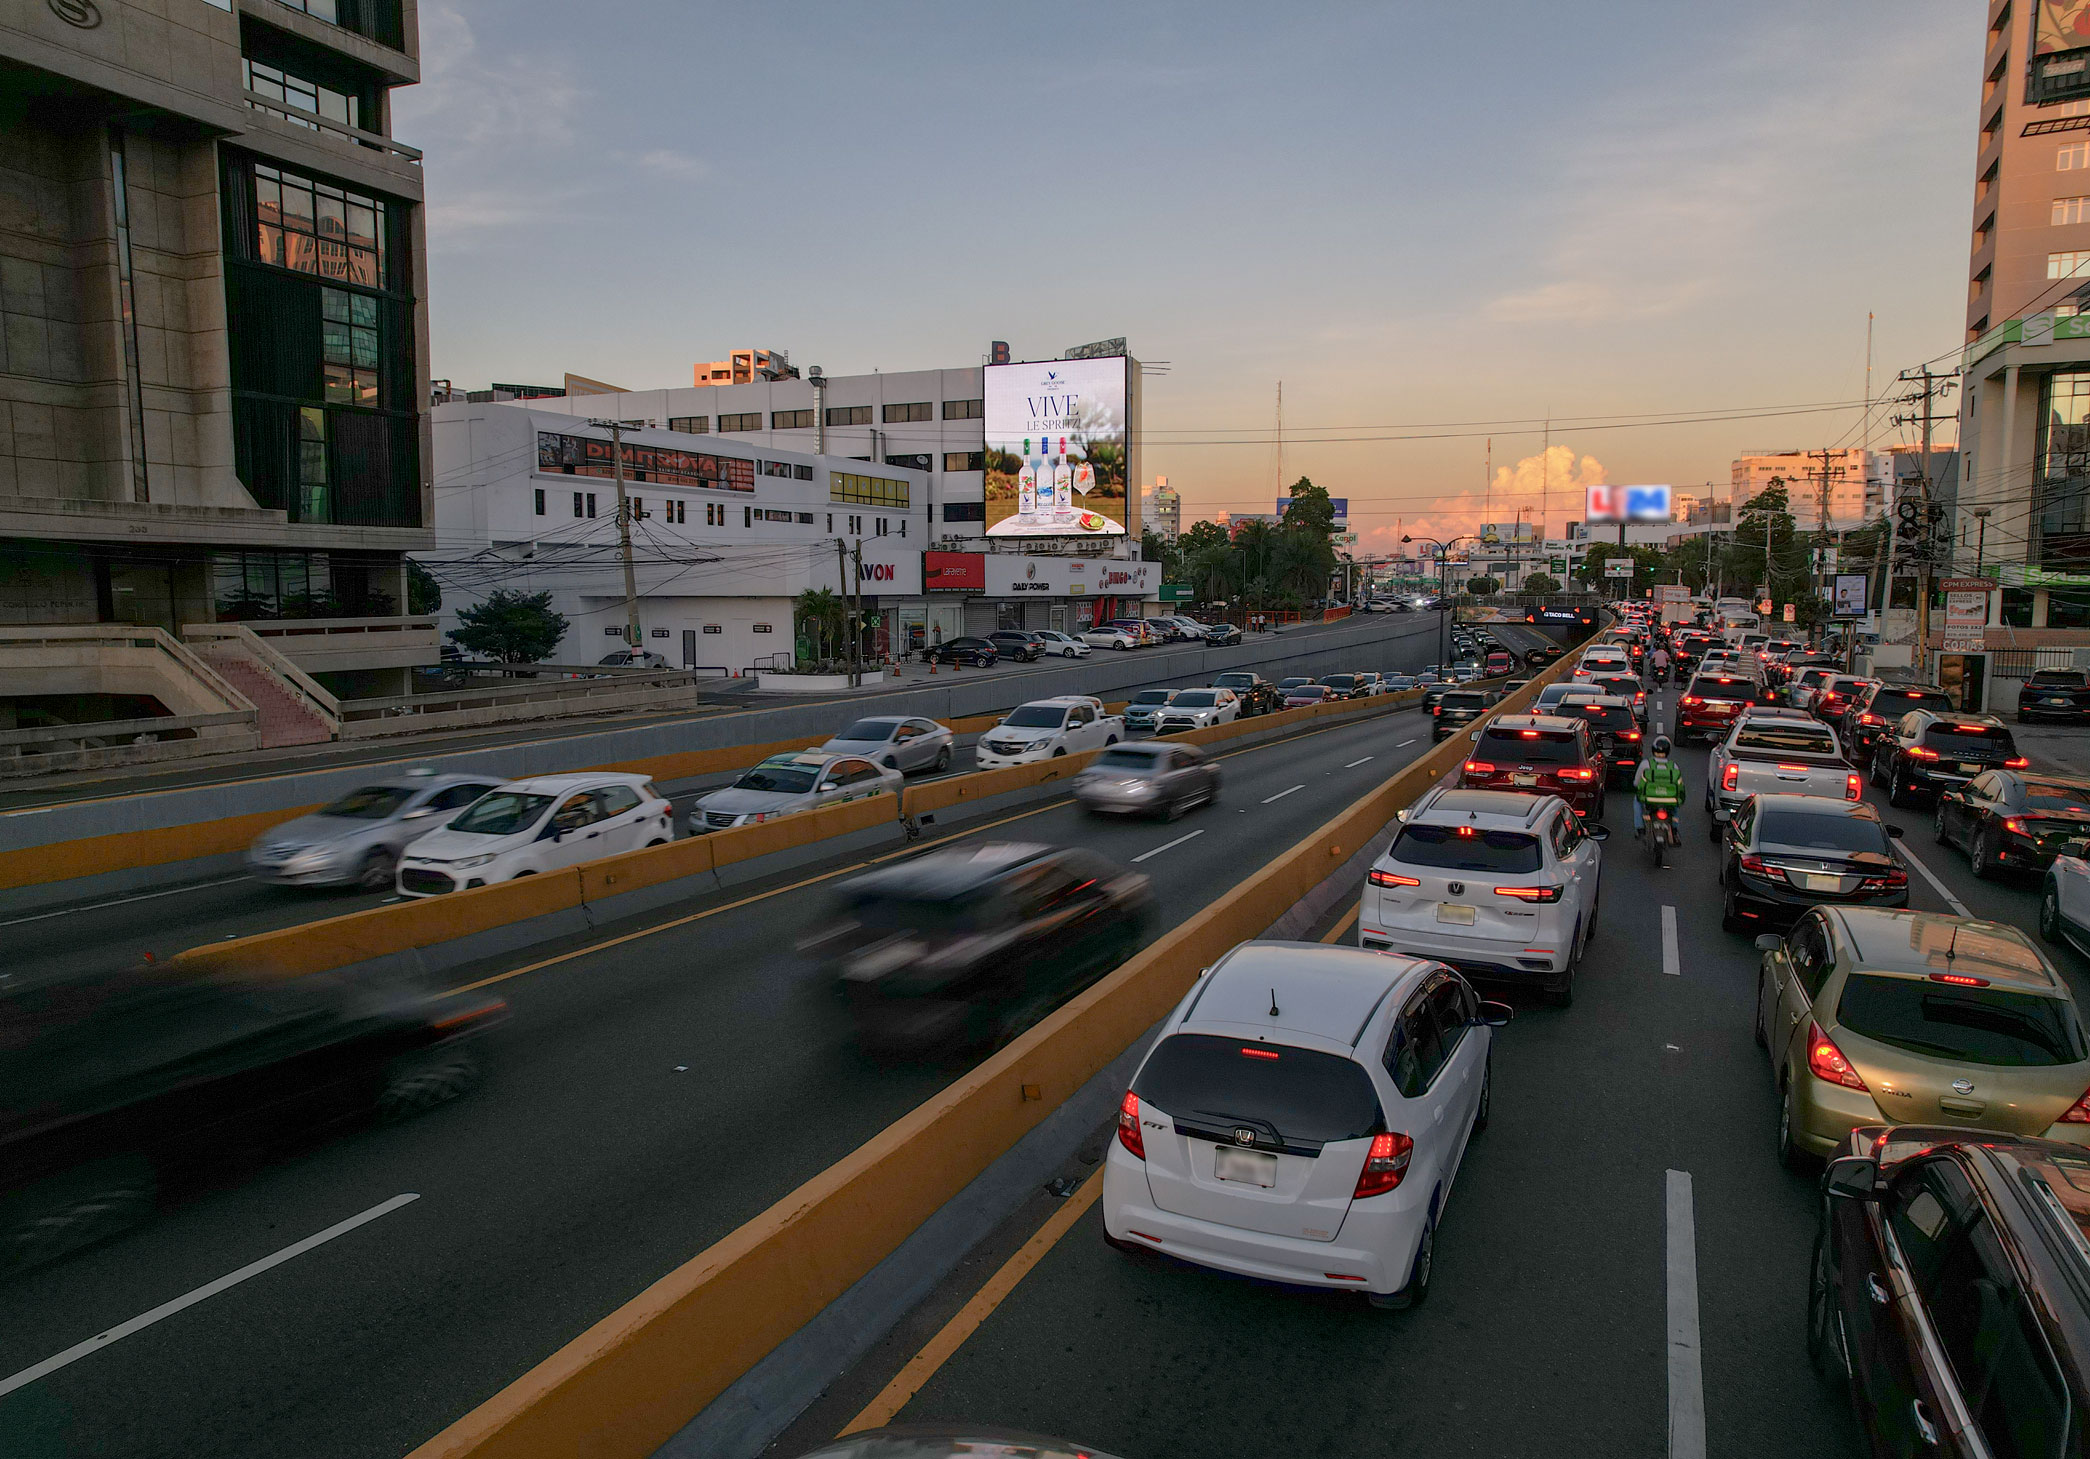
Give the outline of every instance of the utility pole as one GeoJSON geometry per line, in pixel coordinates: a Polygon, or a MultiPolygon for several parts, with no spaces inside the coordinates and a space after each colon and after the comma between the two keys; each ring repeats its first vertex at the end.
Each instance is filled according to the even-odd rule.
{"type": "Polygon", "coordinates": [[[627,501],[621,438],[622,429],[639,427],[640,421],[593,419],[589,424],[611,431],[616,510],[627,620],[626,637],[628,646],[634,653],[643,651],[643,635],[638,610],[631,536],[632,512],[627,501]]]}
{"type": "Polygon", "coordinates": [[[852,556],[853,572],[850,579],[853,592],[854,609],[851,618],[850,659],[851,666],[850,673],[852,687],[860,686],[862,679],[861,637],[863,629],[863,611],[861,585],[863,576],[861,541],[860,536],[853,545],[852,556]]]}
{"type": "Polygon", "coordinates": [[[1919,423],[1921,430],[1917,481],[1920,503],[1916,516],[1917,540],[1913,553],[1918,577],[1917,626],[1917,652],[1927,656],[1930,613],[1932,561],[1935,538],[1930,476],[1930,463],[1934,396],[1956,387],[1955,378],[1936,376],[1927,364],[1901,373],[1899,380],[1920,380],[1920,389],[1901,398],[1904,403],[1920,402],[1920,415],[1894,417],[1894,423],[1919,423]]]}
{"type": "Polygon", "coordinates": [[[1830,511],[1830,451],[1825,448],[1809,455],[1819,457],[1817,527],[1812,580],[1814,596],[1818,599],[1824,596],[1825,556],[1829,533],[1830,511]]]}

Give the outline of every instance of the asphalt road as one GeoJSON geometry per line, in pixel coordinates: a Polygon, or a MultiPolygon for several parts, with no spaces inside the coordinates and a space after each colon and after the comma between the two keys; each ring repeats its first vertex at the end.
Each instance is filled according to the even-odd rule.
{"type": "MultiPolygon", "coordinates": [[[[1377,1312],[1350,1296],[1303,1293],[1121,1255],[1103,1245],[1100,1211],[1084,1211],[890,1422],[994,1423],[1059,1435],[1133,1459],[1208,1459],[1217,1454],[1659,1456],[1694,1452],[1674,1441],[1670,1367],[1667,1188],[1673,1171],[1688,1174],[1703,1409],[1703,1452],[1715,1459],[1858,1454],[1862,1441],[1841,1400],[1814,1379],[1803,1352],[1804,1280],[1814,1221],[1812,1178],[1781,1169],[1772,1153],[1776,1108],[1766,1059],[1750,1037],[1757,957],[1748,936],[1720,931],[1716,860],[1700,803],[1706,750],[1681,753],[1691,790],[1681,854],[1659,871],[1631,838],[1627,801],[1613,799],[1599,935],[1583,966],[1574,1007],[1557,1011],[1524,998],[1496,1049],[1493,1123],[1475,1142],[1445,1213],[1430,1300],[1413,1313],[1377,1312]],[[1677,956],[1664,959],[1663,919],[1674,917],[1677,956]]],[[[773,1452],[797,1455],[832,1437],[883,1393],[890,1408],[911,1390],[893,1379],[1062,1204],[1043,1190],[870,1357],[788,1430],[773,1452]]],[[[2034,927],[2037,881],[1976,881],[1960,856],[1933,843],[1929,809],[1892,810],[1908,860],[1930,870],[1972,914],[2034,927]]],[[[1101,1128],[1061,1174],[1070,1190],[1093,1175],[1111,1133],[1101,1128]]],[[[2070,949],[2047,948],[2090,1009],[2090,967],[2070,949]]],[[[1950,912],[1946,898],[1912,865],[1912,906],[1950,912]]]]}
{"type": "MultiPolygon", "coordinates": [[[[857,1053],[844,1010],[813,966],[787,950],[823,914],[843,865],[799,868],[775,886],[736,889],[567,946],[554,944],[456,975],[457,985],[495,978],[514,1015],[489,1036],[487,1081],[468,1097],[401,1125],[355,1131],[181,1197],[150,1226],[9,1285],[0,1307],[0,1454],[362,1459],[403,1454],[652,1282],[864,1141],[952,1078],[957,1064],[876,1064],[857,1053]],[[408,1194],[415,1199],[8,1392],[11,1376],[265,1258],[408,1194]]],[[[1263,855],[1291,844],[1429,745],[1424,719],[1411,709],[1225,753],[1222,800],[1173,824],[1096,822],[1061,800],[946,835],[1088,844],[1154,879],[1154,935],[1226,891],[1263,855]]],[[[100,916],[57,935],[107,938],[100,916]]]]}

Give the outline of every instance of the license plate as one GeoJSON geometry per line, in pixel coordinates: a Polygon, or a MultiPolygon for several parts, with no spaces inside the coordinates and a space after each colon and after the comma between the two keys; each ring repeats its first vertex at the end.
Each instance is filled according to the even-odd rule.
{"type": "Polygon", "coordinates": [[[1961,762],[1958,767],[1961,773],[1969,775],[1980,774],[1984,767],[1980,763],[1961,762]]]}
{"type": "Polygon", "coordinates": [[[2070,705],[2072,701],[2066,698],[2050,698],[2045,701],[2047,705],[2066,706],[2070,705]]]}
{"type": "Polygon", "coordinates": [[[1538,775],[1512,774],[1511,783],[1516,786],[1530,787],[1538,784],[1538,775]]]}
{"type": "Polygon", "coordinates": [[[1804,890],[1820,892],[1834,892],[1840,889],[1842,879],[1835,875],[1811,873],[1797,873],[1796,876],[1804,890]]]}
{"type": "Polygon", "coordinates": [[[1217,1147],[1214,1174],[1218,1179],[1269,1188],[1275,1185],[1278,1159],[1274,1154],[1226,1147],[1217,1147]]]}
{"type": "Polygon", "coordinates": [[[1475,924],[1476,910],[1474,906],[1448,903],[1438,903],[1436,917],[1440,923],[1464,925],[1470,926],[1475,924]]]}

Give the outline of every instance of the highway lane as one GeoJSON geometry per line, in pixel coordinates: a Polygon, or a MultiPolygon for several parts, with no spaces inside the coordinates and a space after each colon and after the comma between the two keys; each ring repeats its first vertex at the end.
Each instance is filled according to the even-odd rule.
{"type": "MultiPolygon", "coordinates": [[[[1088,1208],[982,1320],[974,1295],[1060,1207],[1043,1190],[865,1361],[801,1418],[771,1452],[796,1455],[831,1437],[869,1407],[896,1422],[995,1422],[1062,1435],[1136,1459],[1208,1459],[1213,1453],[1406,1453],[1686,1455],[1695,1432],[1714,1459],[1855,1454],[1861,1441],[1840,1396],[1814,1380],[1802,1350],[1805,1268],[1815,1220],[1812,1176],[1783,1170],[1772,1153],[1776,1106],[1766,1060],[1750,1037],[1757,955],[1748,937],[1719,929],[1716,855],[1698,802],[1707,751],[1681,752],[1692,791],[1680,857],[1659,871],[1626,832],[1630,813],[1615,800],[1618,836],[1606,846],[1604,920],[1567,1011],[1523,1001],[1496,1050],[1493,1124],[1474,1144],[1444,1219],[1431,1298],[1411,1314],[1372,1311],[1353,1298],[1292,1292],[1120,1255],[1103,1245],[1100,1213],[1088,1208]],[[1669,1172],[1688,1174],[1703,1423],[1673,1407],[1668,1324],[1669,1172]],[[893,1381],[953,1317],[979,1323],[918,1391],[893,1381]],[[1663,954],[1664,909],[1677,929],[1673,972],[1663,954]]],[[[1882,810],[1908,833],[1902,846],[1975,913],[2033,927],[2037,881],[1980,882],[1929,836],[1929,810],[1882,810]]],[[[1060,1174],[1076,1187],[1092,1175],[1111,1135],[1105,1126],[1060,1174]]],[[[2090,969],[2072,950],[2046,949],[2090,1008],[2090,969]]],[[[1945,898],[1915,872],[1913,906],[1948,912],[1945,898]]]]}
{"type": "MultiPolygon", "coordinates": [[[[117,964],[150,953],[163,957],[187,947],[320,920],[396,900],[394,893],[274,887],[236,873],[197,881],[170,880],[140,892],[0,916],[0,936],[8,939],[10,966],[20,971],[72,970],[117,964]]],[[[1412,673],[1434,655],[1433,643],[1411,636],[1360,652],[1360,667],[1412,673]]],[[[740,771],[661,782],[660,788],[676,802],[678,827],[685,824],[691,803],[705,792],[732,783],[740,771]]],[[[977,735],[962,735],[950,774],[968,773],[976,768],[971,751],[977,735]]],[[[836,704],[835,731],[874,707],[836,704]]],[[[918,774],[909,783],[938,778],[935,774],[918,774]]],[[[1037,668],[1017,665],[1016,673],[1037,668]]]]}
{"type": "MultiPolygon", "coordinates": [[[[183,1196],[151,1226],[10,1285],[0,1326],[0,1382],[70,1346],[404,1193],[418,1197],[359,1228],[0,1397],[0,1429],[37,1453],[394,1456],[437,1431],[654,1280],[825,1167],[949,1081],[958,1064],[879,1064],[856,1052],[843,1008],[811,966],[782,949],[822,915],[833,889],[816,865],[782,882],[697,901],[631,929],[709,914],[609,947],[604,935],[460,973],[460,984],[573,954],[498,983],[515,1012],[490,1038],[488,1081],[469,1097],[400,1126],[356,1131],[183,1196]]],[[[1154,879],[1157,933],[1228,889],[1262,856],[1291,844],[1428,745],[1425,720],[1409,710],[1229,753],[1222,801],[1173,824],[1094,822],[1063,801],[1026,809],[977,835],[1087,844],[1140,869],[1154,879]]]]}

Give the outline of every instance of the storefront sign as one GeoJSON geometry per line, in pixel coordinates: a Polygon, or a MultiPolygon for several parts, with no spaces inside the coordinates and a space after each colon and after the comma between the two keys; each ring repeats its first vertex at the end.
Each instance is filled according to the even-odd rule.
{"type": "Polygon", "coordinates": [[[985,587],[984,554],[930,551],[923,554],[925,587],[930,591],[979,591],[985,587]]]}
{"type": "Polygon", "coordinates": [[[1945,602],[1941,647],[1944,653],[1970,653],[1982,651],[1985,646],[1985,629],[1990,591],[1995,584],[1983,579],[1947,579],[1940,584],[1945,602]]]}
{"type": "Polygon", "coordinates": [[[1105,593],[1144,598],[1155,597],[1161,586],[1162,564],[1156,562],[1006,554],[985,554],[983,590],[989,597],[1071,597],[1105,593]]]}

